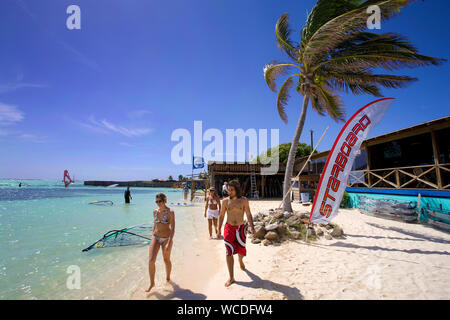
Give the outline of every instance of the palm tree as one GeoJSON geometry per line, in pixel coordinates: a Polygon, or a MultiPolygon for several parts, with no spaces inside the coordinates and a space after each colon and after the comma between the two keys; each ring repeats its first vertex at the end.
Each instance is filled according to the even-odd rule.
{"type": "MultiPolygon", "coordinates": [[[[321,115],[327,114],[336,121],[342,121],[346,118],[338,91],[346,93],[350,91],[354,94],[370,94],[377,97],[381,96],[380,87],[393,88],[401,88],[418,78],[388,74],[375,74],[372,69],[382,69],[393,71],[403,67],[415,68],[420,66],[437,65],[446,60],[419,54],[417,49],[402,35],[393,33],[378,34],[365,31],[368,17],[367,8],[371,5],[376,5],[380,8],[382,20],[386,20],[400,13],[401,9],[415,0],[319,0],[307,17],[306,25],[301,29],[301,42],[297,43],[292,40],[288,14],[283,14],[276,23],[275,32],[278,47],[287,54],[292,62],[284,63],[273,61],[264,67],[265,80],[270,89],[276,93],[276,80],[280,75],[288,76],[278,90],[277,107],[279,115],[283,121],[287,123],[285,108],[290,97],[289,93],[294,85],[297,92],[303,96],[303,104],[289,153],[284,180],[284,195],[289,190],[298,142],[302,132],[309,102],[314,110],[321,115]]],[[[288,196],[283,203],[284,210],[292,212],[290,200],[288,196]]]]}

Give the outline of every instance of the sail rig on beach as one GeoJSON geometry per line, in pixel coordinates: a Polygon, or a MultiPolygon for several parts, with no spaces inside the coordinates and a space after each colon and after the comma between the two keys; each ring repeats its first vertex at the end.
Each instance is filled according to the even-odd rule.
{"type": "Polygon", "coordinates": [[[114,247],[121,246],[138,245],[142,245],[149,244],[151,240],[152,234],[152,226],[148,224],[142,224],[118,230],[112,230],[108,232],[100,239],[92,244],[88,247],[81,251],[85,252],[95,248],[114,247]]]}

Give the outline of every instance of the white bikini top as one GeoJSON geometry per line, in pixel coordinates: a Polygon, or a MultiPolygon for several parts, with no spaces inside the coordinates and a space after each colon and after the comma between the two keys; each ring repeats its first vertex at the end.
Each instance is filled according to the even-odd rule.
{"type": "Polygon", "coordinates": [[[215,199],[211,200],[210,198],[209,203],[210,204],[217,204],[217,201],[215,199]]]}

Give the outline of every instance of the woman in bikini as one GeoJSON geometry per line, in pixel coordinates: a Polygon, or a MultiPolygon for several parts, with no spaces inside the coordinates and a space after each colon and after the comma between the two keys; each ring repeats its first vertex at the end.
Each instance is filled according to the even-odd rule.
{"type": "Polygon", "coordinates": [[[150,286],[144,291],[149,292],[155,286],[155,264],[158,252],[161,246],[166,270],[166,278],[167,282],[170,282],[170,277],[172,266],[170,256],[173,243],[173,239],[175,231],[175,220],[174,211],[166,206],[167,199],[165,194],[160,193],[156,195],[156,203],[159,208],[153,211],[154,220],[153,235],[149,249],[149,266],[150,286]]]}
{"type": "Polygon", "coordinates": [[[212,187],[211,186],[209,195],[206,200],[205,211],[204,215],[208,220],[208,224],[210,239],[212,239],[212,224],[214,224],[215,234],[216,232],[216,236],[219,240],[218,233],[217,224],[219,213],[221,206],[220,198],[219,197],[216,193],[214,187],[212,187]]]}

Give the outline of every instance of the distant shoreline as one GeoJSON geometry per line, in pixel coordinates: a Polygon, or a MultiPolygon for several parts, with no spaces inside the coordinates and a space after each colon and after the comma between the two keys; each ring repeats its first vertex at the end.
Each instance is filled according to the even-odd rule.
{"type": "Polygon", "coordinates": [[[174,187],[174,185],[179,181],[107,181],[92,180],[88,181],[84,181],[84,185],[89,186],[108,186],[117,184],[120,187],[128,187],[126,186],[135,187],[153,187],[170,188],[174,187]]]}

